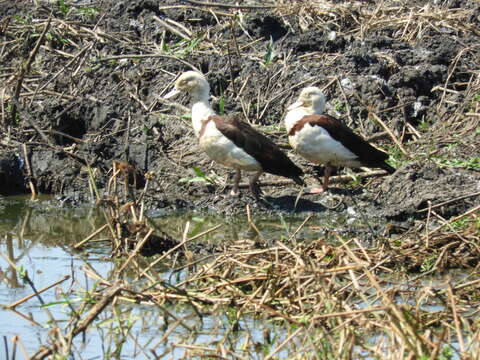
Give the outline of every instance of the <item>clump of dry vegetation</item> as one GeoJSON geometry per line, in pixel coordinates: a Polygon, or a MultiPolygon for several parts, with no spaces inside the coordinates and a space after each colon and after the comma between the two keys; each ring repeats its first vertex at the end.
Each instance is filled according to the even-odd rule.
{"type": "MultiPolygon", "coordinates": [[[[190,250],[190,244],[211,232],[218,231],[219,225],[188,238],[189,222],[185,226],[182,241],[174,242],[169,238],[154,236],[155,229],[144,216],[142,199],[131,186],[125,173],[117,180],[122,168],[115,164],[112,173],[110,192],[100,200],[107,223],[74,247],[83,247],[96,237],[107,234],[112,244],[112,254],[117,260],[115,269],[108,278],[102,278],[91,264],[84,273],[96,282],[96,286],[82,295],[80,305],[69,302],[72,312],[70,321],[63,331],[58,327],[52,334],[51,345],[41,348],[31,359],[43,359],[53,354],[66,355],[71,352],[75,337],[94,328],[103,329],[106,324],[93,322],[105,312],[113,312],[118,321],[110,326],[110,331],[123,333],[121,341],[125,342],[136,323],[142,328],[161,318],[134,318],[128,304],[141,304],[143,313],[150,308],[163,315],[164,326],[160,333],[150,339],[136,343],[144,357],[160,358],[181,349],[184,358],[220,356],[224,358],[288,358],[293,359],[316,358],[362,358],[379,357],[388,359],[413,358],[435,359],[472,358],[480,351],[478,337],[480,330],[476,317],[478,312],[480,284],[478,273],[480,253],[480,219],[478,209],[474,209],[430,229],[410,231],[400,235],[376,238],[372,244],[359,237],[346,237],[332,231],[307,241],[296,238],[314,222],[315,215],[308,216],[299,227],[286,233],[282,239],[271,239],[258,228],[248,206],[245,212],[253,238],[233,241],[204,256],[190,250]],[[226,324],[219,323],[214,329],[204,330],[204,318],[220,313],[226,324]],[[140,252],[149,240],[153,243],[148,246],[162,249],[163,253],[157,257],[143,258],[140,252]],[[206,331],[212,339],[199,344],[196,337],[206,331]],[[259,321],[264,325],[261,334],[249,325],[259,321]],[[171,274],[166,280],[160,265],[171,274]],[[455,275],[452,269],[469,269],[455,275]],[[167,341],[174,331],[176,341],[167,341]],[[128,196],[139,199],[130,202],[128,196]]],[[[36,296],[51,287],[38,291],[32,286],[36,296]]],[[[9,306],[14,309],[28,298],[9,306]]],[[[437,216],[430,207],[428,216],[437,216]]]]}
{"type": "MultiPolygon", "coordinates": [[[[296,240],[296,235],[312,221],[311,217],[282,241],[269,239],[269,245],[257,240],[257,245],[247,239],[233,243],[205,258],[188,251],[188,246],[194,238],[185,237],[178,245],[157,258],[143,259],[135,252],[121,263],[109,278],[101,278],[92,266],[85,270],[86,274],[97,282],[96,287],[84,295],[84,301],[76,306],[66,332],[56,329],[51,345],[39,350],[32,358],[41,360],[50,354],[69,354],[73,338],[92,327],[102,329],[106,324],[94,323],[94,318],[109,310],[108,305],[115,304],[113,310],[119,320],[115,325],[127,341],[129,329],[124,327],[131,318],[131,310],[126,310],[131,303],[142,304],[142,311],[149,313],[148,307],[164,315],[164,329],[150,340],[139,342],[140,353],[158,358],[182,348],[184,358],[218,356],[225,358],[346,358],[379,357],[388,359],[415,358],[435,359],[474,358],[478,351],[479,323],[475,320],[478,313],[480,283],[478,279],[479,237],[479,217],[466,214],[462,226],[449,221],[444,227],[419,237],[417,233],[406,235],[400,245],[393,239],[377,239],[375,246],[366,246],[360,238],[344,238],[335,233],[306,243],[296,240]],[[203,318],[222,313],[227,323],[206,331],[203,318]],[[157,270],[159,264],[170,267],[170,279],[166,280],[157,270]],[[174,253],[180,248],[185,248],[188,254],[180,263],[174,253]],[[213,337],[199,344],[195,338],[207,331],[213,337]],[[447,270],[466,267],[471,270],[455,275],[447,270]],[[263,331],[252,328],[250,323],[263,323],[263,331]],[[128,281],[119,280],[128,271],[128,281]],[[174,331],[176,341],[167,341],[174,331]],[[420,265],[416,267],[411,266],[416,260],[420,265]],[[466,265],[464,259],[471,259],[466,265]]],[[[160,316],[149,319],[136,319],[143,326],[151,326],[150,321],[160,321],[160,316]]],[[[250,224],[254,232],[259,231],[251,217],[250,224]]],[[[218,227],[206,231],[216,231],[218,227]]]]}
{"type": "Polygon", "coordinates": [[[94,176],[90,177],[92,196],[97,199],[96,205],[102,210],[106,223],[85,239],[74,245],[74,249],[79,249],[92,239],[106,230],[111,241],[112,257],[119,257],[128,256],[129,258],[124,266],[132,259],[139,254],[146,255],[152,255],[169,249],[175,246],[177,242],[159,229],[155,229],[147,220],[144,215],[145,205],[141,198],[147,193],[150,182],[155,180],[155,174],[150,172],[143,175],[136,169],[128,163],[115,161],[111,170],[112,174],[108,182],[106,192],[102,197],[96,185],[94,176]],[[137,188],[140,182],[145,185],[137,195],[137,188]]]}

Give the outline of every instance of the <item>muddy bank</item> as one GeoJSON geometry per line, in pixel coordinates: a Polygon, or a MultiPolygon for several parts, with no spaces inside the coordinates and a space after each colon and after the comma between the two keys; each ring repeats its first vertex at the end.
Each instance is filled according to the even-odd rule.
{"type": "MultiPolygon", "coordinates": [[[[312,211],[317,213],[356,216],[360,213],[392,221],[405,221],[426,216],[425,207],[448,203],[436,208],[440,215],[447,217],[458,215],[478,203],[479,179],[479,97],[480,92],[478,35],[480,8],[476,1],[449,2],[433,5],[426,1],[409,4],[390,1],[380,10],[374,4],[348,5],[336,2],[322,8],[301,3],[266,9],[212,7],[168,1],[161,3],[139,1],[105,1],[91,5],[77,5],[66,2],[66,6],[44,3],[34,8],[23,3],[0,2],[0,35],[5,45],[1,55],[2,140],[0,144],[1,195],[29,192],[30,179],[39,192],[50,194],[70,203],[93,201],[96,187],[100,193],[108,186],[114,161],[124,161],[135,167],[136,180],[130,183],[140,191],[144,188],[146,172],[152,177],[143,199],[151,209],[205,209],[227,214],[244,213],[246,204],[259,211],[312,211]],[[294,207],[299,187],[272,176],[264,176],[261,180],[274,185],[263,187],[268,204],[256,204],[245,189],[241,200],[229,199],[225,187],[228,170],[211,162],[198,148],[188,118],[188,98],[180,98],[176,104],[161,99],[179,73],[193,68],[205,73],[211,85],[213,106],[226,112],[240,112],[282,146],[287,144],[282,121],[285,110],[306,84],[324,87],[328,98],[327,113],[340,118],[365,137],[375,137],[373,143],[391,154],[391,164],[400,169],[393,176],[352,180],[321,196],[304,196],[294,207]],[[39,43],[39,47],[23,77],[19,71],[39,43]],[[50,14],[53,18],[45,36],[41,36],[50,14]],[[199,179],[193,167],[200,168],[207,178],[199,179]]],[[[323,170],[306,163],[288,149],[292,159],[306,170],[308,183],[315,183],[323,170]]]]}

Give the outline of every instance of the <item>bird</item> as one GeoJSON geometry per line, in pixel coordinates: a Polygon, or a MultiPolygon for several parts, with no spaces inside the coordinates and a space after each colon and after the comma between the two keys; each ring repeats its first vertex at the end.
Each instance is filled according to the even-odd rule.
{"type": "Polygon", "coordinates": [[[324,180],[321,187],[315,187],[305,192],[316,194],[322,193],[328,189],[330,176],[334,167],[359,167],[363,166],[384,169],[390,174],[395,172],[395,168],[386,163],[389,155],[371,145],[360,136],[355,133],[340,120],[324,113],[326,100],[322,91],[317,87],[312,86],[302,89],[297,101],[290,105],[285,116],[284,121],[290,145],[300,155],[307,160],[317,165],[321,164],[325,165],[324,180]]]}
{"type": "Polygon", "coordinates": [[[299,185],[305,185],[301,177],[303,173],[302,169],[295,165],[285,153],[270,139],[255,129],[237,115],[218,115],[212,108],[209,100],[210,96],[210,86],[203,74],[195,71],[187,71],[180,75],[175,82],[173,90],[166,94],[163,98],[170,99],[182,92],[188,93],[192,99],[192,112],[191,116],[192,124],[195,134],[198,139],[200,148],[214,161],[236,170],[230,195],[239,196],[239,183],[241,179],[241,171],[254,172],[249,181],[249,187],[256,200],[260,199],[261,191],[258,181],[260,177],[264,172],[289,178],[299,185]]]}

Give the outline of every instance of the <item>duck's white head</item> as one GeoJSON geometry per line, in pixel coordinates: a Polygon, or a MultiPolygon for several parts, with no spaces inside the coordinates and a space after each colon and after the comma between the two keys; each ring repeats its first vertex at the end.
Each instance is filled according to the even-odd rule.
{"type": "Polygon", "coordinates": [[[174,89],[165,95],[164,98],[168,99],[173,97],[177,95],[181,92],[186,92],[192,96],[196,100],[208,100],[210,91],[210,87],[209,84],[205,78],[201,73],[194,71],[188,71],[181,74],[174,84],[174,89]]]}
{"type": "Polygon", "coordinates": [[[322,91],[317,87],[305,87],[300,93],[298,100],[286,109],[290,111],[302,107],[307,113],[312,114],[323,114],[325,107],[325,97],[322,91]]]}
{"type": "Polygon", "coordinates": [[[290,132],[291,128],[299,121],[305,116],[309,115],[320,114],[324,113],[325,103],[325,97],[322,91],[317,87],[305,87],[300,93],[299,97],[296,102],[290,105],[287,109],[287,113],[284,120],[287,132],[290,132]]]}

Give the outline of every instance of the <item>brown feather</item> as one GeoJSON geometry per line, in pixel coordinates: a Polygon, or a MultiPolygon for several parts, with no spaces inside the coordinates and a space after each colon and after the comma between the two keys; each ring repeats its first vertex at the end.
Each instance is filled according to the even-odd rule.
{"type": "Polygon", "coordinates": [[[361,137],[355,133],[338,119],[332,117],[328,115],[320,115],[316,114],[305,116],[292,127],[288,135],[293,136],[303,128],[307,124],[314,126],[319,126],[325,129],[333,139],[339,142],[357,156],[359,161],[363,163],[365,166],[382,168],[390,173],[392,173],[396,170],[385,162],[389,156],[388,154],[376,148],[371,145],[361,137]]]}
{"type": "Polygon", "coordinates": [[[223,116],[213,115],[208,118],[208,121],[214,121],[217,128],[220,132],[237,146],[241,148],[247,153],[258,161],[265,172],[290,178],[300,185],[304,183],[299,177],[303,175],[303,171],[291,161],[285,153],[271,140],[253,128],[247,123],[243,121],[237,116],[223,116]]]}

